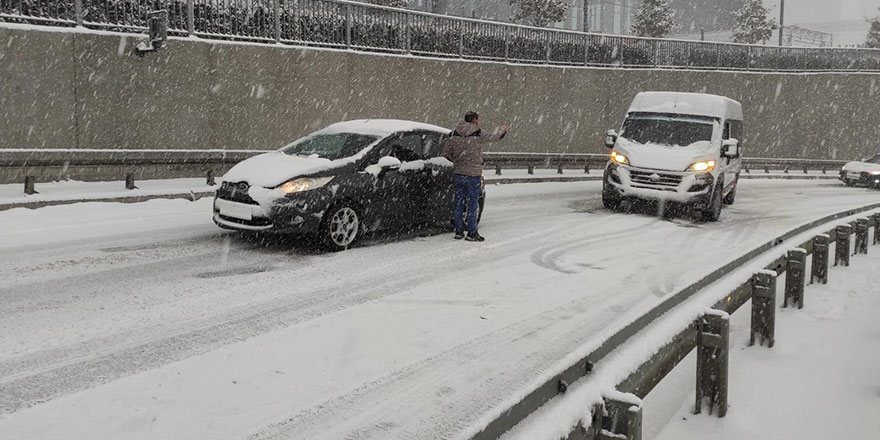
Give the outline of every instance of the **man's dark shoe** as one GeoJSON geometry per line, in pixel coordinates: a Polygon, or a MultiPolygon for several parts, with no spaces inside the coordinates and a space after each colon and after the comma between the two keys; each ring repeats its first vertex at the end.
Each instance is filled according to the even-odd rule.
{"type": "Polygon", "coordinates": [[[485,241],[485,238],[481,236],[478,232],[473,232],[475,233],[469,233],[465,239],[466,241],[475,242],[481,242],[485,241]]]}
{"type": "Polygon", "coordinates": [[[459,240],[463,238],[464,238],[464,232],[462,231],[456,231],[454,237],[454,239],[459,240]]]}

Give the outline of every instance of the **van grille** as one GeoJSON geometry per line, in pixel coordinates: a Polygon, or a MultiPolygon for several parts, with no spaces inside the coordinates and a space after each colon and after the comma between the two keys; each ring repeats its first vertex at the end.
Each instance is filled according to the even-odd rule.
{"type": "Polygon", "coordinates": [[[675,190],[681,183],[683,176],[674,174],[662,173],[658,172],[630,170],[630,178],[635,187],[636,186],[653,189],[668,190],[675,190]]]}

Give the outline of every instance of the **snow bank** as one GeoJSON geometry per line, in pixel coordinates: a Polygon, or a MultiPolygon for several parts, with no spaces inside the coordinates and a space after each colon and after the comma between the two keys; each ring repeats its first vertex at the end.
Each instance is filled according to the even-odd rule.
{"type": "MultiPolygon", "coordinates": [[[[875,270],[880,264],[880,256],[874,252],[867,257],[854,258],[850,268],[834,268],[829,285],[812,285],[807,288],[808,304],[805,309],[781,309],[777,315],[776,343],[773,349],[745,348],[749,340],[749,313],[737,313],[731,323],[730,380],[729,398],[731,409],[724,419],[692,415],[693,391],[681,395],[680,407],[655,438],[659,440],[730,440],[753,439],[793,440],[814,439],[877,439],[880,434],[877,366],[880,362],[880,352],[876,348],[880,326],[876,318],[880,310],[880,273],[875,270]]],[[[654,426],[646,426],[646,430],[654,430],[654,426]]]]}

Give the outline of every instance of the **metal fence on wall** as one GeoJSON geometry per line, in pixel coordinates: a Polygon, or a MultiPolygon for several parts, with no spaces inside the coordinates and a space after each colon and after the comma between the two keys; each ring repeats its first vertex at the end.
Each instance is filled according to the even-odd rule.
{"type": "Polygon", "coordinates": [[[146,29],[148,12],[163,9],[168,11],[169,34],[213,39],[242,40],[299,45],[332,47],[359,50],[523,63],[596,66],[687,68],[694,69],[775,71],[880,71],[880,49],[778,47],[606,35],[538,28],[425,13],[340,0],[0,0],[0,21],[83,27],[126,32],[141,32],[146,29]]]}

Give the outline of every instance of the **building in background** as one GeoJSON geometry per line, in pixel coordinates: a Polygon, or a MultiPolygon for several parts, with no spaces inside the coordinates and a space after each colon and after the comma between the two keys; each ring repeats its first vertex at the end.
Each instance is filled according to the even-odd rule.
{"type": "Polygon", "coordinates": [[[783,45],[788,46],[815,47],[832,47],[834,43],[832,33],[817,30],[795,25],[784,26],[783,33],[783,45]]]}
{"type": "MultiPolygon", "coordinates": [[[[490,0],[486,1],[468,0],[409,0],[411,9],[441,14],[508,22],[513,13],[513,9],[507,0],[490,0]]],[[[584,30],[584,6],[585,0],[571,0],[571,6],[562,22],[557,23],[552,27],[571,30],[584,30]]],[[[594,10],[593,4],[603,0],[587,0],[591,13],[596,15],[596,27],[603,13],[610,29],[615,21],[614,17],[615,9],[611,3],[616,2],[623,4],[635,3],[641,0],[604,0],[610,2],[608,7],[596,6],[594,10]]],[[[622,33],[624,28],[629,29],[629,20],[625,23],[621,23],[618,27],[622,33]]],[[[625,9],[618,7],[618,15],[623,18],[625,9]]]]}
{"type": "Polygon", "coordinates": [[[715,33],[732,31],[735,26],[734,13],[742,8],[745,0],[669,0],[670,5],[675,12],[676,29],[675,34],[686,34],[715,33]]]}
{"type": "MultiPolygon", "coordinates": [[[[627,35],[632,34],[631,30],[632,26],[633,18],[641,3],[641,0],[586,0],[587,12],[587,29],[591,32],[627,35]]],[[[583,11],[584,0],[581,0],[581,11],[583,11]]]]}
{"type": "MultiPolygon", "coordinates": [[[[553,27],[571,30],[588,30],[592,32],[623,35],[630,35],[634,16],[643,0],[571,0],[571,5],[564,20],[553,27]]],[[[670,5],[676,14],[677,34],[699,34],[702,30],[707,33],[729,31],[733,29],[733,12],[741,8],[744,0],[670,0],[670,5]]],[[[457,16],[500,21],[509,21],[512,14],[512,8],[507,0],[410,0],[410,9],[457,16]]]]}
{"type": "Polygon", "coordinates": [[[509,21],[512,10],[507,0],[491,0],[487,1],[467,0],[410,0],[410,7],[411,9],[441,14],[497,21],[509,21]]]}

